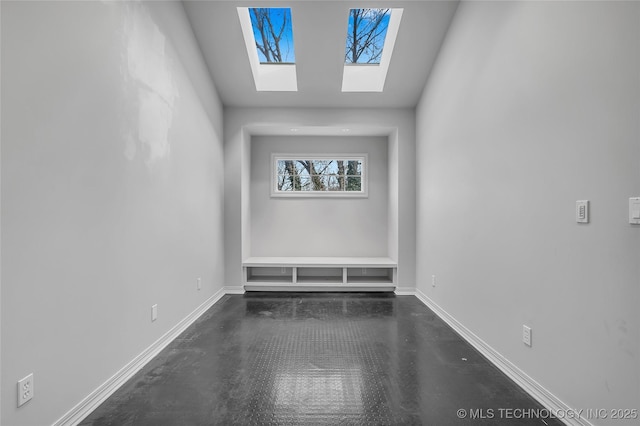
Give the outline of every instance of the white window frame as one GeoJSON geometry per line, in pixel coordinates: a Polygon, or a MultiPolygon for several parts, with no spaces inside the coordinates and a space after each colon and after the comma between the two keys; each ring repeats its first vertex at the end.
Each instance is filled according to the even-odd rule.
{"type": "Polygon", "coordinates": [[[357,154],[344,153],[338,154],[310,154],[306,153],[296,154],[289,154],[271,153],[271,171],[270,175],[271,183],[271,197],[318,198],[364,198],[368,197],[368,154],[359,153],[357,154]],[[277,187],[278,179],[278,173],[277,162],[280,160],[357,160],[361,162],[361,191],[279,191],[277,187]]]}

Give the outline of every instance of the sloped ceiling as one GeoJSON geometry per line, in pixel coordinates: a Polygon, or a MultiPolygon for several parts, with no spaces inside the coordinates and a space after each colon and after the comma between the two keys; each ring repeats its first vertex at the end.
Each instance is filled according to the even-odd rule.
{"type": "Polygon", "coordinates": [[[258,0],[251,1],[183,0],[185,9],[224,106],[245,107],[320,107],[393,108],[414,107],[417,103],[456,9],[458,1],[355,1],[351,0],[329,1],[302,0],[285,2],[258,0]],[[380,93],[341,93],[347,23],[349,9],[363,7],[392,7],[404,9],[402,20],[384,90],[380,93]],[[236,7],[290,7],[292,11],[298,83],[298,92],[256,92],[236,7]]]}

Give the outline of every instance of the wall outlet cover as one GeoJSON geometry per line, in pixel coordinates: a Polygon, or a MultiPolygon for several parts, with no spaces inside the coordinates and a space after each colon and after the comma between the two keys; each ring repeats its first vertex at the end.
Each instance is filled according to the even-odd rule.
{"type": "Polygon", "coordinates": [[[32,399],[34,395],[34,377],[33,373],[18,381],[17,387],[18,393],[18,408],[24,404],[32,399]]]}

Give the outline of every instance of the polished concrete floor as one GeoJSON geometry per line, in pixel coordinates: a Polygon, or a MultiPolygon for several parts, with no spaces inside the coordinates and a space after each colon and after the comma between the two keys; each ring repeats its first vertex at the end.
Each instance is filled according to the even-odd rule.
{"type": "Polygon", "coordinates": [[[415,297],[389,294],[329,293],[249,293],[225,296],[194,324],[80,424],[86,426],[113,426],[266,425],[557,425],[561,424],[461,338],[415,297]]]}

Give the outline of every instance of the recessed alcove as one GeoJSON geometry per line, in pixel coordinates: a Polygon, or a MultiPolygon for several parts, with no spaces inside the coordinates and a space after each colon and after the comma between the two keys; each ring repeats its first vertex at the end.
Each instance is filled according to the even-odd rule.
{"type": "Polygon", "coordinates": [[[242,232],[243,278],[245,289],[284,289],[301,290],[329,288],[333,290],[339,289],[394,290],[397,271],[398,224],[397,132],[394,128],[345,126],[303,126],[292,124],[279,126],[249,126],[244,133],[246,140],[242,163],[245,169],[237,177],[243,179],[242,210],[242,232]],[[274,153],[298,155],[363,155],[367,158],[366,175],[368,189],[366,197],[332,196],[274,197],[272,193],[274,174],[271,163],[274,153]]]}

